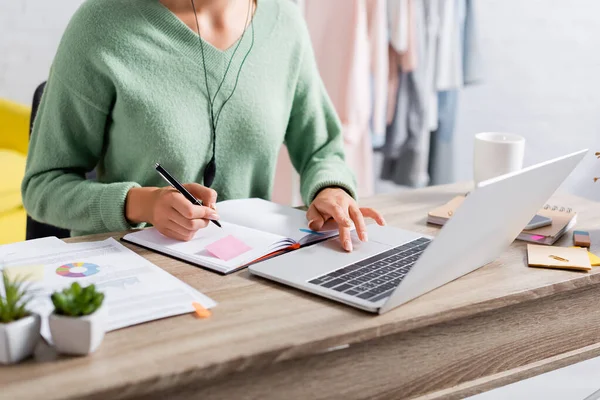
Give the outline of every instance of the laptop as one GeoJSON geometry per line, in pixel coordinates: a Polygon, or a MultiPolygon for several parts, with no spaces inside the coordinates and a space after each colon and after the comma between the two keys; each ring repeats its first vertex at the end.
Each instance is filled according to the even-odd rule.
{"type": "Polygon", "coordinates": [[[505,175],[482,182],[468,195],[462,205],[441,229],[435,239],[418,233],[387,226],[367,225],[369,242],[361,243],[354,237],[354,251],[348,254],[342,250],[337,237],[250,266],[249,270],[253,274],[318,295],[373,313],[384,313],[493,261],[511,244],[528,222],[553,194],[586,154],[586,149],[505,175]]]}

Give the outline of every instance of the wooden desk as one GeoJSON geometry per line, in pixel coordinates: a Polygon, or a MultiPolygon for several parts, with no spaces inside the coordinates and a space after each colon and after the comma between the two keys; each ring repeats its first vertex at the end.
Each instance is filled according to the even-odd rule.
{"type": "MultiPolygon", "coordinates": [[[[246,271],[225,277],[133,247],[137,252],[179,278],[211,296],[219,303],[210,319],[198,320],[190,315],[171,318],[109,333],[97,353],[85,358],[62,358],[56,361],[44,361],[44,350],[38,353],[39,360],[0,369],[0,398],[12,400],[22,398],[51,399],[83,397],[97,399],[129,398],[276,399],[374,398],[459,398],[595,356],[600,355],[600,266],[589,273],[527,268],[523,243],[517,243],[497,261],[382,316],[376,316],[252,276],[246,271]]],[[[465,185],[451,185],[376,197],[362,203],[381,209],[389,224],[433,234],[438,230],[425,224],[426,211],[467,190],[465,185]]],[[[600,204],[567,195],[560,195],[554,200],[579,210],[579,228],[590,231],[596,248],[600,251],[600,204]]],[[[564,237],[562,244],[570,245],[570,237],[564,237]]],[[[102,239],[105,235],[85,239],[102,239]]]]}

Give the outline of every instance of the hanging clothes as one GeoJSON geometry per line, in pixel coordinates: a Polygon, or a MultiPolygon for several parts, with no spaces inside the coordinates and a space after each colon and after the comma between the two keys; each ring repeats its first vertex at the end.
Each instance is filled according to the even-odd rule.
{"type": "Polygon", "coordinates": [[[466,85],[479,82],[483,77],[484,72],[483,59],[480,42],[478,20],[477,2],[473,0],[466,0],[465,3],[464,29],[463,34],[464,38],[463,47],[463,80],[466,85]]]}
{"type": "MultiPolygon", "coordinates": [[[[480,79],[479,50],[476,33],[474,2],[470,0],[410,0],[408,5],[415,13],[410,19],[409,34],[414,34],[414,43],[410,41],[405,52],[396,56],[390,54],[390,73],[394,75],[391,62],[394,58],[400,60],[413,56],[415,63],[407,67],[398,61],[397,74],[389,78],[389,89],[397,94],[389,97],[388,111],[394,110],[393,116],[388,115],[383,167],[381,177],[399,184],[415,187],[452,182],[454,177],[453,139],[458,100],[458,92],[464,85],[480,79]]],[[[395,47],[390,45],[390,52],[395,52],[395,47]]]]}
{"type": "Polygon", "coordinates": [[[410,19],[409,14],[409,4],[410,0],[388,0],[387,3],[388,23],[389,37],[390,44],[396,52],[400,54],[406,52],[408,49],[409,35],[409,23],[410,19]]]}
{"type": "Polygon", "coordinates": [[[430,178],[429,185],[438,185],[454,182],[455,171],[454,133],[455,123],[458,105],[458,89],[453,90],[443,91],[438,93],[438,120],[437,129],[431,132],[428,171],[430,178]]]}
{"type": "Polygon", "coordinates": [[[430,180],[429,185],[435,185],[453,182],[455,166],[454,157],[454,137],[455,119],[458,108],[458,92],[464,83],[463,48],[464,42],[465,0],[449,0],[442,3],[440,9],[440,33],[438,43],[438,54],[436,74],[436,87],[437,93],[435,98],[437,114],[431,125],[431,134],[428,172],[430,180]]]}
{"type": "MultiPolygon", "coordinates": [[[[447,184],[455,181],[455,163],[454,134],[459,97],[459,92],[464,86],[478,82],[482,78],[481,56],[477,32],[475,8],[473,0],[455,0],[455,9],[448,13],[454,18],[446,18],[446,26],[443,30],[448,30],[447,35],[441,34],[440,42],[444,39],[449,42],[448,47],[451,51],[446,63],[441,65],[447,67],[438,74],[437,86],[438,90],[438,113],[437,128],[432,132],[431,137],[429,172],[431,185],[447,184]]],[[[443,51],[447,49],[440,45],[443,51]]]]}
{"type": "Polygon", "coordinates": [[[412,11],[413,23],[411,32],[414,37],[414,41],[410,43],[408,51],[413,51],[416,62],[415,69],[408,71],[403,71],[400,64],[395,71],[398,76],[398,87],[395,104],[395,111],[391,123],[387,126],[381,177],[385,180],[390,180],[400,185],[419,187],[426,186],[429,180],[428,174],[430,127],[432,97],[436,94],[434,82],[435,70],[436,45],[439,28],[439,0],[412,0],[410,4],[412,11]]]}
{"type": "MultiPolygon", "coordinates": [[[[346,161],[356,175],[358,186],[358,196],[363,197],[372,195],[374,191],[373,151],[371,134],[384,136],[386,129],[386,117],[388,74],[388,44],[386,0],[302,0],[303,11],[311,38],[318,68],[327,91],[342,123],[346,161]]],[[[280,160],[276,178],[274,198],[281,202],[284,197],[280,192],[278,179],[284,182],[286,176],[293,176],[291,164],[280,160]]],[[[281,152],[280,158],[285,158],[285,152],[281,152]]]]}

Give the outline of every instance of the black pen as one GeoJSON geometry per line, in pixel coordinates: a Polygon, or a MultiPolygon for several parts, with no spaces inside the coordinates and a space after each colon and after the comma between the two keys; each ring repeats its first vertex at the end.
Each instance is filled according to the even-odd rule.
{"type": "MultiPolygon", "coordinates": [[[[163,178],[167,182],[173,187],[177,190],[193,204],[203,206],[202,200],[197,199],[188,191],[174,178],[158,163],[156,163],[156,170],[163,178]]],[[[209,220],[219,227],[221,227],[221,225],[218,221],[214,220],[209,220]]]]}

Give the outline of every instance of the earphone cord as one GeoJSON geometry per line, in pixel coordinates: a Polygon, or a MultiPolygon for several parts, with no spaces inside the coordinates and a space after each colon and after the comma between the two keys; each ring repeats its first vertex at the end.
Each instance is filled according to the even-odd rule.
{"type": "MultiPolygon", "coordinates": [[[[250,23],[252,31],[252,39],[251,44],[241,63],[240,67],[237,74],[234,86],[230,94],[220,107],[215,120],[214,111],[214,102],[225,80],[233,59],[243,39],[246,32],[246,27],[234,50],[226,68],[224,75],[215,93],[214,97],[211,98],[207,76],[207,70],[205,64],[204,47],[200,32],[199,25],[194,0],[191,0],[191,2],[195,18],[197,31],[201,49],[202,58],[206,89],[209,102],[209,109],[211,121],[212,145],[212,157],[208,164],[215,163],[216,137],[216,131],[218,124],[219,118],[224,107],[234,94],[237,87],[242,68],[254,44],[254,38],[253,18],[250,23]]],[[[250,0],[246,17],[245,24],[246,24],[250,15],[252,0],[250,0]]],[[[210,183],[206,186],[209,186],[215,176],[211,176],[210,183]]]]}
{"type": "Polygon", "coordinates": [[[233,88],[231,93],[228,97],[224,102],[219,110],[215,123],[215,129],[218,124],[219,118],[221,114],[221,112],[226,103],[230,100],[234,93],[237,87],[242,68],[245,62],[253,47],[255,38],[254,34],[253,21],[251,21],[250,25],[251,23],[252,38],[250,46],[243,59],[242,60],[240,67],[236,76],[236,80],[233,88]]]}

